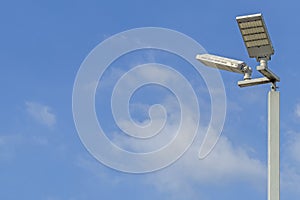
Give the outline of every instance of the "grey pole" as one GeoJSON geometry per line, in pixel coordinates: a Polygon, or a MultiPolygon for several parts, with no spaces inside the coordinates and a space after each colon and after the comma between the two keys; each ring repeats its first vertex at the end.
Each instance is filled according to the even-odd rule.
{"type": "Polygon", "coordinates": [[[268,94],[268,200],[280,200],[280,129],[279,131],[280,125],[280,112],[279,108],[280,100],[280,95],[279,91],[276,91],[276,86],[272,86],[271,90],[268,94]]]}

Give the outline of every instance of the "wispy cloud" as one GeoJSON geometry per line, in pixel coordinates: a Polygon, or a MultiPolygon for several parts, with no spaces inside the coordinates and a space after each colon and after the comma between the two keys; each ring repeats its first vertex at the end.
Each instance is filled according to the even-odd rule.
{"type": "Polygon", "coordinates": [[[26,110],[30,116],[38,122],[44,125],[46,125],[50,127],[54,126],[56,122],[56,118],[55,114],[53,114],[50,107],[46,105],[43,105],[39,103],[35,102],[27,102],[25,103],[26,107],[26,110]]]}
{"type": "Polygon", "coordinates": [[[18,158],[18,154],[24,150],[25,149],[31,147],[39,147],[48,145],[49,143],[48,139],[39,135],[26,135],[21,133],[15,134],[17,133],[3,134],[0,133],[0,162],[3,161],[10,161],[16,158],[18,158]]]}
{"type": "Polygon", "coordinates": [[[292,160],[296,162],[300,165],[300,158],[299,154],[300,150],[300,134],[295,132],[293,132],[289,134],[289,139],[286,146],[285,146],[287,153],[287,154],[290,158],[292,160]]]}
{"type": "Polygon", "coordinates": [[[295,166],[288,164],[287,166],[285,162],[283,169],[281,173],[281,185],[284,191],[289,193],[293,193],[299,195],[300,187],[300,174],[299,169],[295,166]]]}
{"type": "MultiPolygon", "coordinates": [[[[201,194],[206,194],[205,189],[202,188],[213,187],[219,187],[226,186],[243,182],[255,189],[261,192],[260,188],[264,188],[266,181],[266,167],[263,162],[250,156],[250,153],[246,150],[240,147],[235,147],[227,137],[221,136],[220,140],[212,152],[205,159],[201,160],[198,158],[199,146],[198,144],[193,144],[191,148],[177,161],[174,164],[154,173],[144,174],[141,183],[150,187],[154,187],[162,195],[164,195],[173,200],[182,199],[207,199],[201,194]]],[[[114,182],[116,188],[121,182],[123,185],[126,178],[122,181],[121,175],[118,181],[114,180],[115,181],[109,180],[113,177],[105,177],[103,174],[106,170],[96,165],[92,166],[80,159],[80,165],[84,165],[86,169],[87,169],[98,176],[103,180],[103,178],[108,179],[110,183],[114,182]]],[[[126,144],[129,145],[130,141],[126,144]]]]}
{"type": "MultiPolygon", "coordinates": [[[[238,182],[242,182],[251,185],[259,191],[263,188],[266,181],[266,165],[261,161],[251,156],[252,153],[242,147],[233,145],[229,138],[222,136],[212,152],[206,158],[201,160],[198,158],[199,150],[206,128],[200,126],[198,136],[188,151],[178,160],[172,165],[157,172],[146,174],[142,184],[148,185],[155,188],[163,194],[168,196],[168,199],[198,199],[199,195],[204,194],[205,190],[201,190],[201,186],[220,186],[234,184],[238,182]],[[195,188],[195,185],[200,186],[195,188]]],[[[131,150],[134,152],[147,152],[157,148],[157,146],[162,146],[168,143],[178,127],[176,121],[166,124],[163,131],[158,135],[157,139],[153,138],[146,141],[138,141],[121,136],[120,132],[114,133],[113,142],[122,148],[131,150]]],[[[168,99],[164,104],[167,105],[167,110],[174,115],[179,113],[178,108],[174,108],[172,100],[168,99]]],[[[189,122],[192,124],[187,124],[184,129],[185,135],[189,134],[192,131],[188,128],[193,126],[194,120],[190,119],[189,122]]],[[[163,120],[160,117],[155,120],[163,120]]],[[[94,167],[91,171],[97,171],[94,167]]],[[[127,123],[131,123],[129,120],[127,123]]]]}
{"type": "Polygon", "coordinates": [[[171,166],[157,173],[149,179],[149,184],[153,184],[160,190],[172,194],[173,197],[184,193],[195,194],[195,198],[191,198],[196,200],[199,193],[203,193],[206,191],[201,191],[201,186],[220,186],[229,185],[233,183],[242,182],[248,183],[250,185],[254,188],[262,188],[266,179],[266,167],[260,160],[250,157],[247,151],[239,147],[234,147],[228,138],[222,135],[219,141],[209,156],[202,160],[198,160],[198,148],[196,144],[179,160],[171,166]],[[195,189],[194,185],[198,185],[197,189],[195,189]],[[194,188],[192,192],[190,188],[194,188]]]}
{"type": "Polygon", "coordinates": [[[22,135],[18,134],[2,135],[0,133],[0,161],[8,161],[12,160],[15,156],[17,148],[22,144],[24,143],[25,139],[22,135]]]}
{"type": "Polygon", "coordinates": [[[121,178],[118,174],[116,176],[112,176],[114,175],[108,172],[110,172],[110,168],[107,167],[99,164],[95,159],[90,156],[88,156],[84,154],[78,154],[75,161],[75,165],[82,169],[83,169],[97,177],[103,182],[103,180],[109,180],[108,184],[109,183],[113,187],[121,183],[122,179],[121,178]]]}
{"type": "MultiPolygon", "coordinates": [[[[283,191],[283,196],[287,199],[292,199],[295,195],[298,196],[300,195],[300,154],[299,156],[300,148],[300,132],[295,129],[296,128],[291,126],[288,130],[282,133],[281,152],[281,186],[283,191]]],[[[293,113],[299,120],[300,116],[300,102],[295,105],[292,115],[293,113]]]]}
{"type": "MultiPolygon", "coordinates": [[[[251,185],[256,189],[264,185],[266,180],[266,167],[264,163],[258,159],[252,157],[250,152],[238,146],[234,146],[228,137],[222,136],[214,149],[209,156],[202,160],[198,159],[199,149],[207,127],[199,127],[199,133],[197,139],[191,147],[180,159],[170,166],[154,173],[146,174],[142,184],[150,185],[165,194],[167,193],[168,199],[199,199],[199,193],[206,192],[193,186],[200,184],[205,185],[223,185],[230,184],[234,182],[244,182],[251,185]]],[[[135,152],[149,152],[158,149],[167,144],[174,135],[178,129],[179,119],[175,117],[181,115],[180,110],[178,107],[178,102],[170,96],[166,95],[161,99],[162,103],[168,114],[168,120],[164,125],[165,116],[155,116],[152,120],[158,124],[164,124],[162,131],[156,136],[150,139],[144,140],[136,140],[123,135],[119,132],[111,133],[113,142],[122,148],[135,152]]],[[[154,66],[141,71],[132,71],[131,74],[127,74],[127,82],[124,81],[115,92],[119,95],[118,102],[128,102],[122,94],[126,92],[137,83],[140,83],[140,79],[144,81],[150,81],[154,78],[164,84],[176,87],[184,87],[178,83],[180,79],[167,71],[160,70],[154,66]]],[[[188,119],[186,123],[181,124],[182,128],[181,130],[186,137],[193,131],[193,127],[198,126],[198,122],[195,119],[195,110],[188,105],[182,104],[180,109],[186,109],[188,119]]],[[[132,109],[140,111],[147,112],[150,105],[134,104],[132,109]]],[[[116,119],[121,122],[126,127],[130,127],[132,121],[128,119],[116,119]]],[[[185,94],[185,88],[180,88],[178,95],[185,94]]],[[[232,105],[238,112],[241,109],[236,105],[232,105]]],[[[96,173],[95,167],[90,170],[96,173]]],[[[176,146],[174,152],[180,147],[176,146]]],[[[127,163],[125,159],[122,163],[127,163]]],[[[182,140],[188,139],[183,137],[182,140]]]]}
{"type": "Polygon", "coordinates": [[[282,167],[281,174],[281,184],[284,189],[284,191],[287,191],[285,195],[289,195],[293,193],[299,195],[300,193],[300,158],[299,154],[300,150],[300,133],[291,131],[284,134],[288,136],[288,141],[283,144],[282,153],[285,156],[282,156],[281,162],[282,167]]]}

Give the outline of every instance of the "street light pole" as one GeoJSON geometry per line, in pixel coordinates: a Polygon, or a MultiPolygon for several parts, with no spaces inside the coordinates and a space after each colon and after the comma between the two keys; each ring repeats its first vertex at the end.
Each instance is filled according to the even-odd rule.
{"type": "Polygon", "coordinates": [[[268,94],[268,200],[280,200],[280,129],[280,109],[279,111],[280,105],[280,95],[279,91],[276,91],[276,87],[272,86],[271,90],[268,94]]]}
{"type": "Polygon", "coordinates": [[[268,61],[274,53],[274,50],[265,24],[261,13],[258,14],[242,16],[236,18],[246,47],[250,58],[256,58],[260,65],[255,69],[263,75],[263,77],[251,79],[252,70],[245,62],[209,54],[196,55],[196,59],[205,65],[211,67],[229,71],[244,74],[244,80],[238,82],[239,87],[245,87],[271,83],[271,90],[268,94],[268,200],[280,200],[280,94],[277,90],[276,83],[280,81],[280,78],[268,68],[268,61]]]}

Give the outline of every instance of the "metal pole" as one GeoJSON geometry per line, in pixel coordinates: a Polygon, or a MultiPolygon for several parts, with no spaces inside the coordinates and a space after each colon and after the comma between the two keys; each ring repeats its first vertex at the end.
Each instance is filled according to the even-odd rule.
{"type": "Polygon", "coordinates": [[[268,200],[280,200],[280,145],[280,134],[279,130],[280,126],[280,109],[279,111],[280,105],[280,95],[279,91],[276,91],[276,86],[274,84],[268,94],[268,200]]]}

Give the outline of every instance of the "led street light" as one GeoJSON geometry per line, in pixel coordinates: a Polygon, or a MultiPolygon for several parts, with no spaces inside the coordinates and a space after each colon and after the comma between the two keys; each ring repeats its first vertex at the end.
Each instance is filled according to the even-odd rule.
{"type": "Polygon", "coordinates": [[[208,54],[200,54],[202,55],[197,55],[196,58],[198,60],[205,65],[208,66],[215,68],[216,68],[233,72],[240,73],[244,73],[243,69],[246,65],[246,63],[245,62],[227,58],[222,57],[214,55],[208,54]]]}
{"type": "Polygon", "coordinates": [[[274,50],[271,41],[265,24],[263,19],[262,14],[252,14],[254,15],[249,15],[236,17],[243,39],[249,55],[251,58],[255,58],[259,61],[262,58],[266,58],[264,59],[270,60],[272,55],[274,54],[274,50]]]}
{"type": "Polygon", "coordinates": [[[238,82],[239,87],[243,87],[252,86],[261,84],[270,83],[272,84],[272,90],[276,91],[276,82],[280,82],[280,78],[268,68],[268,61],[274,53],[274,49],[273,48],[263,19],[262,14],[255,14],[249,15],[236,17],[243,39],[250,57],[252,58],[256,58],[260,65],[256,69],[265,77],[259,78],[251,79],[252,70],[245,62],[209,54],[205,54],[197,55],[196,59],[205,65],[211,67],[223,70],[244,74],[244,80],[238,82]]]}
{"type": "Polygon", "coordinates": [[[263,77],[261,78],[257,78],[248,80],[238,81],[238,86],[241,87],[245,87],[258,85],[263,84],[269,83],[271,82],[267,77],[263,77]]]}
{"type": "Polygon", "coordinates": [[[239,73],[244,74],[244,80],[246,80],[251,79],[252,69],[248,66],[247,66],[245,62],[237,60],[226,58],[214,55],[208,54],[200,54],[202,55],[197,55],[196,58],[198,60],[205,65],[211,67],[215,68],[229,71],[239,73]]]}

